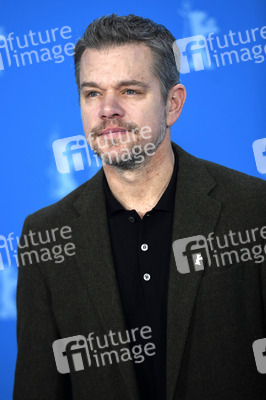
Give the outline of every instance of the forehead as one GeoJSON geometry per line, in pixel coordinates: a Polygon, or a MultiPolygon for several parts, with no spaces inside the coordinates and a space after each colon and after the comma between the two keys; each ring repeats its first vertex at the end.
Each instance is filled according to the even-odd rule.
{"type": "Polygon", "coordinates": [[[140,80],[151,81],[153,76],[151,71],[152,63],[152,54],[150,48],[143,44],[132,44],[134,43],[99,50],[93,49],[86,49],[82,55],[80,65],[80,82],[85,81],[96,81],[99,83],[114,83],[121,80],[136,79],[140,80]]]}

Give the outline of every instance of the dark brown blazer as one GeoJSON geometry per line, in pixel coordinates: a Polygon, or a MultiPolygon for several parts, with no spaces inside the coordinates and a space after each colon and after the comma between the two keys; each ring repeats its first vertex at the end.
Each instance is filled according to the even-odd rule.
{"type": "MultiPolygon", "coordinates": [[[[15,377],[14,400],[58,400],[62,399],[87,400],[139,400],[133,363],[128,361],[97,368],[93,365],[89,369],[62,375],[57,371],[52,346],[56,339],[80,335],[87,336],[91,331],[100,336],[111,330],[116,332],[125,330],[125,326],[112,256],[102,183],[103,173],[102,168],[95,176],[58,202],[27,217],[24,224],[23,233],[49,230],[56,227],[70,226],[72,230],[71,242],[75,243],[76,253],[61,263],[50,261],[20,266],[17,291],[17,303],[18,319],[17,327],[18,353],[15,377]]],[[[266,376],[257,371],[251,343],[266,336],[266,262],[256,263],[249,261],[232,264],[219,268],[212,266],[201,271],[182,274],[178,271],[172,250],[168,293],[167,330],[167,400],[266,400],[266,376]]],[[[230,231],[242,231],[266,225],[266,183],[262,180],[192,156],[173,143],[177,151],[179,165],[176,194],[173,233],[173,240],[212,233],[221,236],[230,231]]],[[[266,246],[265,240],[259,240],[260,245],[266,246]]]]}

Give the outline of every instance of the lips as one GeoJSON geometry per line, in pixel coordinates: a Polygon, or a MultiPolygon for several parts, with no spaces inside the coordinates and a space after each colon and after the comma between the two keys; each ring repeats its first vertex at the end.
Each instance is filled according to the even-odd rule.
{"type": "Polygon", "coordinates": [[[108,128],[103,131],[102,131],[100,135],[104,135],[107,134],[120,132],[122,133],[126,132],[126,130],[122,128],[116,127],[110,127],[108,128]]]}

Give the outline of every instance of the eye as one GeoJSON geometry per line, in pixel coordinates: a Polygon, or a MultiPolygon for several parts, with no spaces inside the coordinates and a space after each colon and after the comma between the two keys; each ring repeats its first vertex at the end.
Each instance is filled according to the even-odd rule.
{"type": "Polygon", "coordinates": [[[139,93],[135,91],[136,90],[130,89],[128,89],[124,92],[130,95],[133,95],[139,93]]]}
{"type": "Polygon", "coordinates": [[[89,91],[91,92],[87,92],[85,95],[85,97],[97,97],[98,92],[94,91],[89,91]]]}

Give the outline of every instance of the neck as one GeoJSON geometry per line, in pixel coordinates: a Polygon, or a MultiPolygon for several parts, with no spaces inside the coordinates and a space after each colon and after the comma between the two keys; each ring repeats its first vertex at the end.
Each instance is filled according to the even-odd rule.
{"type": "Polygon", "coordinates": [[[168,134],[156,150],[154,155],[149,158],[147,163],[142,165],[140,169],[125,171],[126,170],[121,170],[109,165],[104,165],[103,169],[110,189],[116,199],[122,204],[125,209],[130,210],[135,209],[141,218],[156,205],[168,185],[172,175],[174,166],[174,154],[171,145],[170,134],[168,134]]]}

